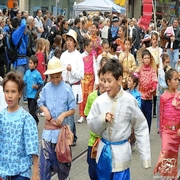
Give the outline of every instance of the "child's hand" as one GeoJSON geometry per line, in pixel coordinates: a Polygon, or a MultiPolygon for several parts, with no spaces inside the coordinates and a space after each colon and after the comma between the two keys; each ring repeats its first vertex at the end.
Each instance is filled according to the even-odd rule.
{"type": "Polygon", "coordinates": [[[175,40],[175,36],[171,36],[170,39],[173,43],[175,40]]]}
{"type": "Polygon", "coordinates": [[[38,85],[34,85],[33,83],[32,88],[34,89],[38,89],[38,85]]]}
{"type": "Polygon", "coordinates": [[[56,120],[56,122],[58,126],[62,126],[62,123],[65,117],[64,117],[63,113],[59,116],[58,117],[56,120]]]}
{"type": "Polygon", "coordinates": [[[180,129],[178,129],[177,134],[180,138],[180,129]]]}
{"type": "Polygon", "coordinates": [[[32,180],[40,180],[40,179],[39,175],[34,175],[33,173],[32,178],[32,180]]]}
{"type": "Polygon", "coordinates": [[[137,73],[139,73],[141,68],[142,67],[138,67],[134,72],[137,73]]]}
{"type": "Polygon", "coordinates": [[[112,122],[113,118],[114,118],[114,114],[110,112],[107,112],[105,118],[106,122],[112,122]]]}
{"type": "Polygon", "coordinates": [[[71,69],[72,69],[70,64],[68,64],[66,69],[68,70],[66,71],[71,71],[71,69]]]}
{"type": "Polygon", "coordinates": [[[51,120],[52,118],[50,112],[49,113],[48,109],[44,111],[44,115],[46,120],[51,120]]]}

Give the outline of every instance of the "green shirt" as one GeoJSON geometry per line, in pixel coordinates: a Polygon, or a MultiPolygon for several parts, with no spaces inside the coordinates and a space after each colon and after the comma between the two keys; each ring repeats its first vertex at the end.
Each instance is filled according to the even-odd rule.
{"type": "MultiPolygon", "coordinates": [[[[86,105],[84,112],[84,113],[87,117],[91,108],[92,104],[94,101],[98,96],[98,91],[96,90],[92,92],[91,92],[88,97],[86,105]]],[[[91,131],[90,132],[90,138],[88,142],[88,146],[93,146],[97,138],[99,138],[101,137],[97,135],[91,131]]]]}

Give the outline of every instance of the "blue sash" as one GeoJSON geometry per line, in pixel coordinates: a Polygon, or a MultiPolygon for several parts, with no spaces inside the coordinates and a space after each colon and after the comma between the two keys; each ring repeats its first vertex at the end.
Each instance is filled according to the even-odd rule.
{"type": "Polygon", "coordinates": [[[103,138],[100,140],[105,144],[103,148],[100,156],[99,159],[97,166],[97,170],[98,178],[100,180],[109,180],[111,179],[112,165],[112,160],[111,145],[121,145],[127,142],[129,140],[125,140],[117,142],[110,142],[106,140],[103,138]]]}

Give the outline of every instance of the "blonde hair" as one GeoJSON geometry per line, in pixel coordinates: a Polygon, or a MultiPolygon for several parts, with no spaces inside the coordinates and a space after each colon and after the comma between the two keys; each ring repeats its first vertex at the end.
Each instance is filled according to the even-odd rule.
{"type": "Polygon", "coordinates": [[[44,38],[45,46],[45,51],[49,51],[49,49],[47,49],[47,47],[50,48],[50,44],[49,40],[45,39],[44,38]]]}
{"type": "Polygon", "coordinates": [[[44,51],[44,45],[47,45],[45,43],[45,39],[43,38],[39,38],[36,43],[36,53],[42,51],[44,51]]]}

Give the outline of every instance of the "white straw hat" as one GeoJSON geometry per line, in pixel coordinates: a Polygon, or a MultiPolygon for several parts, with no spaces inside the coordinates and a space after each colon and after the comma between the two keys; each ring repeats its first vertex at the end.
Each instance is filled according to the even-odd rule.
{"type": "Polygon", "coordinates": [[[72,29],[71,29],[67,32],[69,33],[63,34],[64,41],[65,39],[66,41],[66,37],[69,36],[71,36],[77,43],[77,35],[76,31],[75,31],[72,29]]]}
{"type": "Polygon", "coordinates": [[[45,75],[58,73],[64,71],[65,69],[64,70],[61,64],[60,59],[59,59],[54,56],[54,57],[51,58],[48,63],[47,69],[44,74],[45,75]]]}

